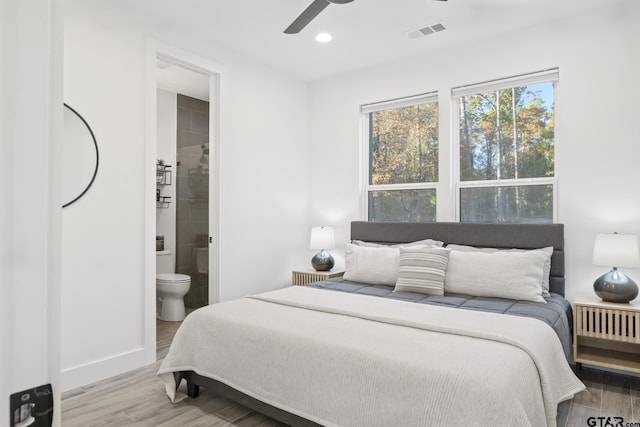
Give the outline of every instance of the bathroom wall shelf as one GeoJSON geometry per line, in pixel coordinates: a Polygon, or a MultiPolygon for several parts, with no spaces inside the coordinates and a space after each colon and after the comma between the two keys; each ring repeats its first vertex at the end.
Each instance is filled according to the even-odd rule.
{"type": "Polygon", "coordinates": [[[157,182],[156,196],[157,208],[168,208],[171,202],[171,196],[161,196],[161,187],[172,184],[172,176],[171,165],[165,165],[162,161],[158,160],[156,167],[156,184],[157,182]]]}
{"type": "Polygon", "coordinates": [[[167,196],[161,196],[156,200],[157,202],[157,208],[168,208],[170,203],[171,203],[171,197],[167,196]]]}
{"type": "Polygon", "coordinates": [[[158,185],[172,185],[172,176],[171,165],[157,164],[156,180],[158,185]]]}

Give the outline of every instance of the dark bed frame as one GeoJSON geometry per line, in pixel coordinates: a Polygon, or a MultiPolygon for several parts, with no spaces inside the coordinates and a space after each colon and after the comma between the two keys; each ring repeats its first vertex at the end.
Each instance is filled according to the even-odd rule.
{"type": "MultiPolygon", "coordinates": [[[[391,244],[396,243],[404,243],[426,239],[442,240],[446,244],[455,244],[486,247],[533,249],[554,246],[550,277],[550,291],[565,296],[564,239],[564,226],[560,224],[480,224],[441,222],[431,223],[379,222],[353,221],[351,225],[351,239],[391,244]]],[[[192,398],[198,397],[201,386],[215,394],[221,395],[258,412],[292,426],[318,426],[319,424],[265,403],[216,380],[199,375],[192,371],[183,371],[173,373],[177,388],[184,378],[187,382],[187,393],[192,398]]]]}

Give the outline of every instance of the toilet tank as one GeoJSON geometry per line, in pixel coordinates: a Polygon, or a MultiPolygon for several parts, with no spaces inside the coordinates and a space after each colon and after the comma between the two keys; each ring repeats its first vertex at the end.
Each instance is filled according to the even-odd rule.
{"type": "Polygon", "coordinates": [[[162,251],[157,251],[156,254],[157,259],[156,264],[156,274],[163,273],[175,273],[174,267],[173,256],[171,250],[166,250],[162,251]]]}

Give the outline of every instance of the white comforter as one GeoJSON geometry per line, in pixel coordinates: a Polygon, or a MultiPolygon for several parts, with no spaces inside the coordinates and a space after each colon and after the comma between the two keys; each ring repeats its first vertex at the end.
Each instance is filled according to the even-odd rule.
{"type": "Polygon", "coordinates": [[[172,372],[187,370],[218,380],[264,402],[325,425],[354,426],[381,426],[468,425],[489,426],[508,425],[555,426],[557,405],[585,388],[567,364],[558,338],[549,326],[535,319],[433,306],[303,287],[292,287],[205,307],[190,314],[179,329],[158,374],[172,400],[177,398],[172,372]]]}

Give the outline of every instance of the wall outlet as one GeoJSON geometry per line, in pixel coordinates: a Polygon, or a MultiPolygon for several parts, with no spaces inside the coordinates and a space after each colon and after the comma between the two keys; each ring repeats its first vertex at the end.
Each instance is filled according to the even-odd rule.
{"type": "Polygon", "coordinates": [[[10,396],[10,427],[26,427],[30,426],[37,427],[51,427],[53,419],[53,396],[51,383],[41,386],[15,393],[10,396]]]}

